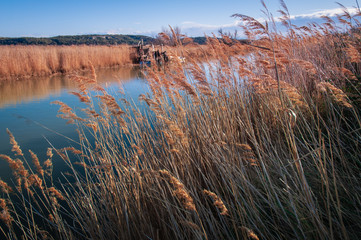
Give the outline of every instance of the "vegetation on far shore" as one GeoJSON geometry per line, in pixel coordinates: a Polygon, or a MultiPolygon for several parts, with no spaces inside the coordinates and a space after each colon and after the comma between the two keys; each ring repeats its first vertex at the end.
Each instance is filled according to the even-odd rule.
{"type": "Polygon", "coordinates": [[[106,34],[104,35],[80,35],[66,36],[44,37],[29,37],[7,38],[0,38],[0,45],[109,45],[130,44],[128,45],[137,44],[142,40],[147,44],[151,44],[155,39],[147,36],[139,35],[110,35],[106,34]]]}
{"type": "Polygon", "coordinates": [[[116,66],[122,66],[131,64],[130,53],[131,49],[128,45],[108,46],[88,46],[84,45],[80,46],[17,46],[0,46],[0,59],[2,64],[0,64],[0,81],[3,80],[3,81],[20,78],[36,76],[46,76],[59,73],[69,73],[80,70],[91,69],[91,67],[100,68],[116,66]]]}
{"type": "MultiPolygon", "coordinates": [[[[250,40],[256,40],[257,47],[234,42],[228,37],[208,39],[207,54],[190,54],[185,64],[177,58],[170,64],[159,68],[154,64],[144,72],[149,84],[150,93],[138,97],[147,108],[139,108],[121,96],[111,96],[97,82],[95,69],[90,77],[74,77],[80,90],[72,93],[84,104],[84,108],[75,110],[59,100],[53,103],[60,105],[59,116],[78,126],[79,140],[73,146],[61,149],[51,146],[47,151],[47,159],[40,159],[30,149],[28,155],[17,143],[14,136],[8,130],[13,156],[0,154],[0,158],[8,162],[14,176],[13,185],[0,180],[1,193],[0,204],[1,233],[8,239],[279,239],[358,239],[361,233],[361,124],[360,120],[361,84],[361,36],[357,18],[361,13],[353,16],[346,10],[337,18],[347,31],[340,32],[333,20],[325,17],[325,24],[295,27],[286,6],[281,0],[281,21],[288,31],[283,34],[274,29],[272,16],[265,7],[267,23],[262,23],[251,17],[239,14],[234,16],[245,23],[244,30],[250,40]],[[61,185],[52,178],[54,154],[63,159],[70,171],[62,176],[61,185]]],[[[177,49],[174,53],[187,54],[187,50],[172,29],[171,36],[162,35],[165,40],[173,39],[177,49]]]]}
{"type": "MultiPolygon", "coordinates": [[[[121,45],[119,44],[135,45],[142,41],[146,44],[158,44],[158,39],[147,36],[141,35],[120,35],[106,34],[102,35],[98,34],[92,35],[80,35],[66,36],[44,37],[18,37],[14,38],[4,37],[0,37],[0,45],[58,45],[56,46],[63,45],[121,45]]],[[[193,37],[193,41],[198,44],[206,44],[206,37],[193,37]]]]}
{"type": "MultiPolygon", "coordinates": [[[[162,49],[167,50],[171,55],[175,50],[176,43],[172,38],[172,36],[168,30],[169,39],[165,39],[160,35],[154,38],[141,35],[89,35],[61,36],[45,38],[33,38],[29,37],[15,38],[0,38],[0,81],[17,79],[40,76],[46,76],[60,73],[67,74],[83,70],[91,71],[91,63],[96,69],[99,68],[121,66],[126,66],[133,63],[133,56],[135,51],[132,47],[142,43],[156,49],[162,49]]],[[[190,38],[182,34],[179,28],[175,28],[175,34],[180,42],[187,39],[187,54],[182,57],[194,57],[194,55],[200,55],[199,48],[206,48],[207,37],[194,37],[190,38]]],[[[240,40],[232,39],[236,42],[248,43],[246,40],[240,40]]]]}

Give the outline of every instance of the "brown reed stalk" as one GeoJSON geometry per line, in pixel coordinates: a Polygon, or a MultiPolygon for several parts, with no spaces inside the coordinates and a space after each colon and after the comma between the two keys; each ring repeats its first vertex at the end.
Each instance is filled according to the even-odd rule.
{"type": "Polygon", "coordinates": [[[74,124],[76,120],[77,121],[83,121],[85,120],[79,117],[74,113],[73,109],[66,104],[60,101],[54,101],[50,104],[56,104],[60,105],[60,109],[58,111],[59,114],[57,116],[64,119],[68,120],[67,124],[74,124]]]}
{"type": "Polygon", "coordinates": [[[214,202],[213,201],[214,206],[215,206],[219,209],[220,213],[220,215],[228,215],[228,211],[227,207],[226,207],[221,199],[221,198],[218,197],[215,193],[204,189],[203,192],[208,196],[212,197],[214,202]]]}
{"type": "Polygon", "coordinates": [[[47,189],[48,193],[49,193],[58,199],[62,200],[66,200],[65,199],[61,192],[54,187],[51,187],[47,189]]]}
{"type": "Polygon", "coordinates": [[[0,199],[0,206],[2,209],[0,213],[0,220],[4,222],[8,227],[11,227],[12,221],[13,223],[13,218],[11,216],[5,199],[0,199]]]}
{"type": "Polygon", "coordinates": [[[7,183],[2,180],[0,180],[0,187],[2,192],[6,194],[13,192],[13,190],[7,183]]]}
{"type": "Polygon", "coordinates": [[[162,177],[166,178],[169,182],[174,188],[175,189],[173,192],[174,194],[179,200],[187,210],[196,211],[196,207],[193,201],[193,199],[189,194],[185,188],[185,187],[178,179],[173,176],[166,170],[159,170],[159,174],[160,173],[162,177]]]}
{"type": "Polygon", "coordinates": [[[43,165],[43,169],[46,169],[44,170],[47,175],[50,176],[52,175],[52,169],[53,165],[52,160],[53,155],[52,148],[48,148],[46,153],[47,157],[48,157],[46,161],[44,161],[43,165]]]}
{"type": "Polygon", "coordinates": [[[43,180],[36,174],[32,174],[29,176],[28,177],[25,182],[26,182],[27,186],[24,187],[27,189],[32,186],[34,186],[40,189],[43,189],[44,188],[43,184],[43,180]]]}
{"type": "Polygon", "coordinates": [[[330,94],[333,99],[339,104],[347,108],[352,108],[352,106],[349,102],[347,95],[340,89],[328,82],[322,82],[318,84],[317,87],[321,93],[330,94]]]}
{"type": "Polygon", "coordinates": [[[248,238],[252,239],[253,240],[259,240],[258,236],[250,229],[246,227],[242,226],[244,227],[241,227],[242,230],[246,232],[248,238]]]}
{"type": "Polygon", "coordinates": [[[11,132],[7,129],[6,130],[8,134],[10,139],[10,143],[12,146],[12,151],[15,152],[15,155],[22,156],[24,156],[20,147],[15,139],[15,138],[11,132]]]}
{"type": "Polygon", "coordinates": [[[39,175],[40,174],[42,176],[44,176],[44,171],[41,165],[37,156],[33,151],[29,150],[29,152],[33,161],[33,163],[39,175]]]}

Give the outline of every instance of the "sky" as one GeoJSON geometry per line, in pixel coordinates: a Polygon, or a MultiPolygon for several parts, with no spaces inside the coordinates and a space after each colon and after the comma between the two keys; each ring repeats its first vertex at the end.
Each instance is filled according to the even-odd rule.
{"type": "MultiPolygon", "coordinates": [[[[230,16],[236,13],[248,15],[258,19],[263,17],[261,10],[262,6],[261,2],[256,0],[172,0],[134,0],[130,1],[116,0],[0,0],[0,37],[19,37],[23,36],[38,37],[46,37],[62,35],[101,34],[142,34],[150,36],[154,36],[169,26],[181,28],[182,32],[190,36],[201,36],[212,32],[217,33],[219,28],[230,29],[237,27],[237,20],[230,16]]],[[[295,20],[301,20],[316,19],[324,13],[331,15],[338,11],[339,6],[334,0],[284,0],[291,14],[295,20]]],[[[279,0],[264,0],[271,12],[276,16],[280,6],[279,0]]],[[[356,6],[356,0],[339,0],[340,3],[347,7],[356,6]]]]}

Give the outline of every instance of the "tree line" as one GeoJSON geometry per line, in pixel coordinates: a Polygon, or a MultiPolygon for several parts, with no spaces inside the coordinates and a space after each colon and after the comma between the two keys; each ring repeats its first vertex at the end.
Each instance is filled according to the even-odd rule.
{"type": "MultiPolygon", "coordinates": [[[[134,45],[138,43],[143,40],[144,44],[155,44],[159,43],[158,39],[147,36],[141,35],[76,35],[72,36],[66,36],[44,37],[39,38],[35,37],[28,37],[10,38],[0,37],[0,45],[114,45],[125,44],[134,45]]],[[[192,38],[193,42],[200,44],[206,44],[206,37],[195,37],[197,38],[192,38]]]]}

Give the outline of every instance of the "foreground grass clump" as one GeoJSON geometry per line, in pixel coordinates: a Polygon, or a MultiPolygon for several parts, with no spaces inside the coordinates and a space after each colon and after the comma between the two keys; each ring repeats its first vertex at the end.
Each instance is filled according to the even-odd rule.
{"type": "MultiPolygon", "coordinates": [[[[67,239],[341,239],[356,239],[361,233],[360,145],[361,128],[358,105],[360,99],[359,84],[360,61],[359,53],[361,37],[354,28],[345,34],[327,31],[328,27],[290,29],[286,35],[275,34],[266,26],[249,17],[237,15],[247,23],[249,37],[260,34],[253,43],[257,47],[240,45],[229,39],[209,39],[209,48],[215,57],[200,63],[191,58],[186,65],[176,61],[163,69],[148,69],[145,73],[149,81],[150,95],[140,95],[140,100],[147,105],[146,109],[134,107],[123,98],[122,105],[96,83],[96,77],[78,77],[79,92],[74,93],[85,105],[83,111],[89,116],[85,118],[60,101],[60,116],[79,125],[79,148],[53,149],[48,152],[49,159],[42,163],[31,153],[34,172],[24,166],[25,156],[9,132],[15,154],[24,160],[1,155],[14,171],[15,187],[2,183],[3,199],[0,203],[2,210],[0,217],[4,222],[3,232],[9,239],[22,235],[28,239],[42,238],[67,239]],[[61,156],[73,171],[60,186],[54,186],[51,177],[53,152],[61,156]],[[229,56],[237,49],[251,54],[229,56]],[[90,95],[90,89],[98,92],[94,99],[90,95]],[[100,111],[95,109],[96,101],[101,105],[100,111]]],[[[285,25],[289,19],[284,8],[285,25]]]]}

